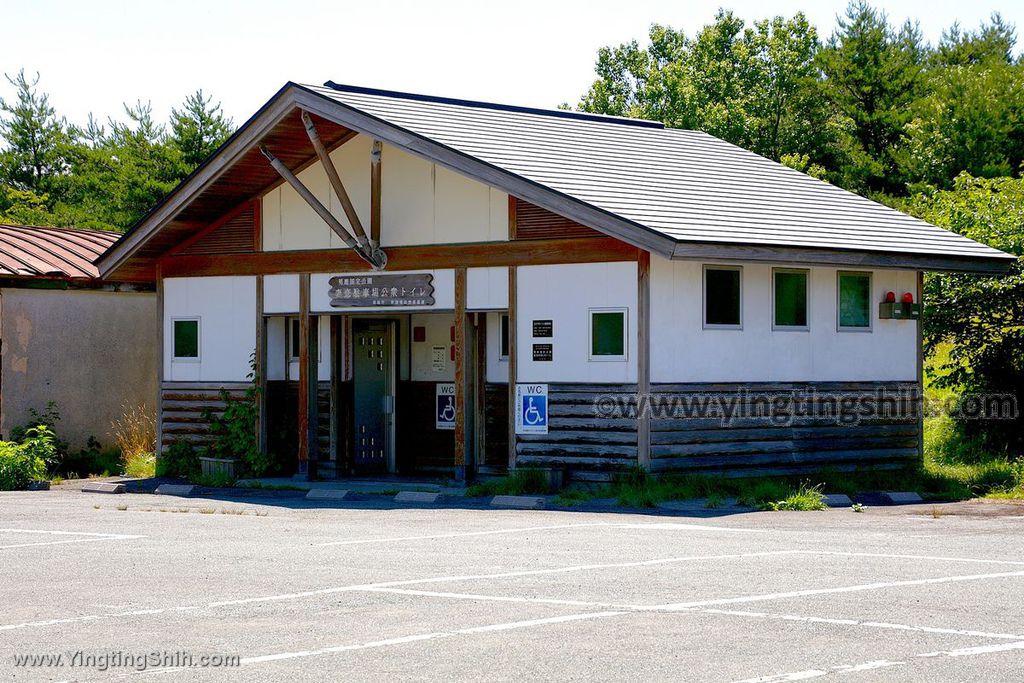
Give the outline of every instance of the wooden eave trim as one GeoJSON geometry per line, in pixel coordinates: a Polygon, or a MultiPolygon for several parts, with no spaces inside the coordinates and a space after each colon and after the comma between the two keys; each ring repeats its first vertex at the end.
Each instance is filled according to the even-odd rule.
{"type": "Polygon", "coordinates": [[[276,125],[288,115],[295,106],[293,84],[289,83],[284,87],[205,163],[186,179],[132,229],[96,261],[101,276],[106,277],[135,253],[149,237],[159,230],[199,193],[217,179],[265,136],[276,125]]]}
{"type": "Polygon", "coordinates": [[[387,143],[417,157],[427,160],[474,179],[635,246],[667,257],[671,256],[675,240],[644,226],[627,220],[574,198],[454,149],[299,85],[295,85],[298,106],[325,119],[387,143]]]}
{"type": "Polygon", "coordinates": [[[250,198],[240,202],[219,218],[168,251],[167,255],[177,255],[238,216],[251,206],[253,208],[254,214],[258,212],[257,206],[260,202],[256,199],[250,198]]]}
{"type": "Polygon", "coordinates": [[[827,265],[843,267],[869,267],[879,269],[904,269],[934,271],[969,272],[984,274],[1004,274],[1016,259],[1009,257],[971,257],[835,250],[824,249],[723,244],[685,243],[677,243],[671,258],[675,260],[724,260],[827,265]]]}
{"type": "MultiPolygon", "coordinates": [[[[387,271],[466,267],[492,267],[601,262],[637,261],[641,250],[610,237],[575,238],[399,247],[389,247],[387,271]]],[[[348,248],[340,249],[289,251],[270,251],[236,254],[166,256],[158,260],[164,276],[261,275],[303,272],[359,272],[372,270],[369,264],[348,248]]]]}

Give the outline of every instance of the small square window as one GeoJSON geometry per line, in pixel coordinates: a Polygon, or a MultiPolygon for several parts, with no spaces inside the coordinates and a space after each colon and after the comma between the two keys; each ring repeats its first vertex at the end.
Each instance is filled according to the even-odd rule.
{"type": "Polygon", "coordinates": [[[808,270],[790,270],[778,269],[773,272],[774,306],[774,328],[802,329],[807,330],[808,326],[808,270]]]}
{"type": "Polygon", "coordinates": [[[173,321],[173,359],[199,360],[199,319],[179,319],[173,321]]]}
{"type": "Polygon", "coordinates": [[[728,328],[737,329],[741,328],[741,271],[739,267],[704,266],[704,326],[710,328],[728,328]]]}
{"type": "Polygon", "coordinates": [[[838,272],[838,326],[840,330],[871,330],[871,273],[838,272]]]}
{"type": "Polygon", "coordinates": [[[590,360],[625,360],[627,353],[627,309],[590,309],[590,360]]]}
{"type": "MultiPolygon", "coordinates": [[[[289,360],[296,361],[300,358],[301,339],[300,322],[299,318],[288,318],[289,339],[288,342],[289,360]]],[[[310,319],[310,332],[312,336],[312,345],[311,352],[315,358],[320,359],[319,352],[319,316],[312,316],[310,319]]]]}
{"type": "Polygon", "coordinates": [[[499,359],[507,360],[509,356],[510,340],[510,319],[508,314],[501,314],[499,320],[499,359]]]}

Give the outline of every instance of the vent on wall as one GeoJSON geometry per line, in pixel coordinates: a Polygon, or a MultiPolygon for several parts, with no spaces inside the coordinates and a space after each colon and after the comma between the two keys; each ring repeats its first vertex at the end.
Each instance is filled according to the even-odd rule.
{"type": "Polygon", "coordinates": [[[520,199],[514,198],[515,232],[515,239],[544,239],[590,237],[601,237],[601,233],[576,222],[520,199]]]}
{"type": "Polygon", "coordinates": [[[256,251],[256,202],[248,202],[247,204],[201,233],[192,241],[181,248],[177,253],[195,255],[250,253],[256,251]]]}

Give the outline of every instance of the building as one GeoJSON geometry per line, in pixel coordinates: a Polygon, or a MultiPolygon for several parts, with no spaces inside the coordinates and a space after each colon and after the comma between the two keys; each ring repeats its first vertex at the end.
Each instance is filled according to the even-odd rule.
{"type": "Polygon", "coordinates": [[[217,399],[218,388],[242,392],[252,357],[262,384],[261,442],[306,475],[439,472],[457,476],[532,464],[564,468],[575,479],[604,479],[624,469],[789,473],[808,469],[900,466],[920,456],[920,281],[925,269],[1000,273],[1012,257],[764,159],[698,131],[672,130],[654,122],[446,99],[326,83],[322,88],[288,83],[209,159],[97,261],[104,278],[157,282],[162,320],[162,442],[206,440],[198,409],[217,399]],[[816,414],[821,405],[864,414],[849,419],[816,414]],[[702,410],[675,409],[697,401],[702,410]]]}
{"type": "Polygon", "coordinates": [[[121,234],[103,231],[0,225],[0,434],[7,438],[13,428],[27,424],[32,410],[44,411],[52,400],[61,414],[57,435],[74,448],[83,448],[93,436],[105,446],[113,445],[112,422],[123,415],[123,405],[155,407],[156,375],[156,298],[152,285],[101,280],[93,261],[119,238],[121,234]]]}

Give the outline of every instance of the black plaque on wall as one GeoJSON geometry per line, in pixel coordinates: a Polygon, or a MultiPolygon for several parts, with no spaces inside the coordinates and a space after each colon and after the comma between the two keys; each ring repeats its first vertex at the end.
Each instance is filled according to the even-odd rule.
{"type": "Polygon", "coordinates": [[[532,344],[532,355],[533,361],[553,361],[553,345],[549,343],[545,344],[532,344]]]}
{"type": "Polygon", "coordinates": [[[532,336],[535,338],[549,338],[553,337],[553,320],[532,320],[532,336]]]}

